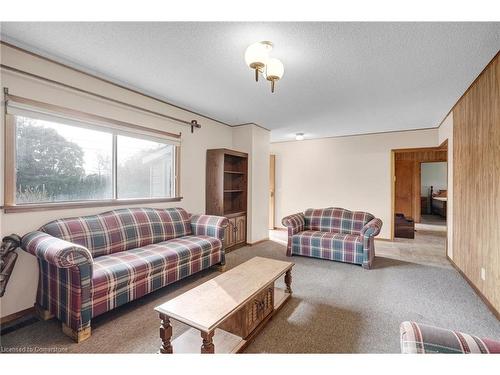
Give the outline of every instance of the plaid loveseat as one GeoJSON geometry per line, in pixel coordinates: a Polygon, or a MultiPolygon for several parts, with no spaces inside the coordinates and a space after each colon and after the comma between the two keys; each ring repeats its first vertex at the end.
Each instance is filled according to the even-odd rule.
{"type": "Polygon", "coordinates": [[[225,262],[223,244],[224,229],[228,223],[226,218],[206,215],[191,215],[181,208],[158,209],[148,208],[132,208],[115,210],[95,215],[55,220],[43,226],[38,230],[27,234],[22,238],[22,248],[37,257],[40,272],[37,299],[37,307],[56,317],[73,332],[72,336],[83,330],[90,332],[91,318],[95,317],[208,267],[225,262]]]}
{"type": "Polygon", "coordinates": [[[485,338],[481,338],[468,334],[408,321],[406,321],[400,324],[400,330],[401,352],[405,354],[451,353],[462,354],[479,354],[500,353],[500,342],[485,338]]]}
{"type": "Polygon", "coordinates": [[[371,268],[374,255],[374,237],[381,231],[382,221],[367,212],[355,211],[331,207],[319,209],[308,209],[303,213],[294,214],[283,218],[282,223],[288,230],[287,256],[298,255],[332,260],[362,265],[366,269],[371,268]]]}

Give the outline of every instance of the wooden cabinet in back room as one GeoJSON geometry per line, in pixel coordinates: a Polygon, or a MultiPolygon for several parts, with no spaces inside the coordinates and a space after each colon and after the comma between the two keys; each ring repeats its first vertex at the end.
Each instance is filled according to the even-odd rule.
{"type": "Polygon", "coordinates": [[[248,154],[242,152],[226,149],[212,149],[207,151],[206,180],[206,213],[213,215],[224,216],[228,218],[229,224],[225,231],[224,247],[227,252],[246,244],[247,210],[248,178],[248,154]]]}

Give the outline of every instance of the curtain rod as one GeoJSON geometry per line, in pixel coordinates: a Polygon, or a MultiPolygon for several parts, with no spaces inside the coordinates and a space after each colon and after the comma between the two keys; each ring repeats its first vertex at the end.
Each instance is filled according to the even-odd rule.
{"type": "Polygon", "coordinates": [[[68,108],[46,103],[31,99],[13,95],[8,92],[8,88],[4,87],[4,91],[5,103],[6,103],[5,108],[7,110],[9,100],[15,103],[25,104],[51,111],[64,114],[69,116],[73,116],[79,119],[109,123],[143,132],[155,133],[161,135],[179,139],[181,135],[143,126],[108,118],[101,116],[80,111],[68,108]]]}
{"type": "Polygon", "coordinates": [[[185,125],[191,126],[191,132],[193,132],[195,128],[201,128],[201,126],[196,120],[188,121],[144,108],[128,103],[89,91],[67,84],[41,76],[19,69],[4,64],[0,64],[0,68],[4,69],[20,74],[28,76],[32,78],[40,80],[67,88],[78,92],[97,97],[101,99],[109,101],[138,110],[144,112],[181,123],[185,125]]]}

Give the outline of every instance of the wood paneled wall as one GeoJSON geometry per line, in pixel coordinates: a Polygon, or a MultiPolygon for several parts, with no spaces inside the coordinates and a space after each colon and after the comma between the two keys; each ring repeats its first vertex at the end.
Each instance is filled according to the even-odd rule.
{"type": "Polygon", "coordinates": [[[500,310],[500,70],[499,55],[497,55],[454,107],[453,112],[453,186],[454,190],[453,197],[454,212],[453,217],[453,261],[474,286],[478,289],[497,312],[497,317],[500,310]],[[485,281],[481,277],[481,268],[485,268],[485,281]]]}

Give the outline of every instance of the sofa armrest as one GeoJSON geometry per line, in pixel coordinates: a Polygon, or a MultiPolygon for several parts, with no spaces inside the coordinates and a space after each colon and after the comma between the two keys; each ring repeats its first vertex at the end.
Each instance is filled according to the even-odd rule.
{"type": "Polygon", "coordinates": [[[500,353],[500,342],[489,339],[482,339],[468,334],[409,321],[404,321],[400,326],[401,352],[405,354],[449,353],[457,353],[462,354],[473,353],[477,354],[500,353]]]}
{"type": "Polygon", "coordinates": [[[287,216],[282,219],[282,223],[287,229],[288,234],[287,247],[286,256],[292,256],[292,236],[296,234],[305,230],[305,217],[303,213],[298,213],[287,216]]]}
{"type": "Polygon", "coordinates": [[[223,241],[225,229],[229,223],[226,217],[210,215],[193,215],[191,218],[191,228],[194,235],[204,235],[217,238],[223,241]]]}
{"type": "Polygon", "coordinates": [[[368,237],[372,237],[377,236],[380,232],[383,224],[381,220],[377,218],[375,218],[370,221],[361,229],[360,234],[361,236],[368,237]]]}
{"type": "Polygon", "coordinates": [[[284,217],[282,220],[282,225],[283,225],[288,228],[289,232],[289,234],[295,234],[305,230],[305,218],[303,213],[296,213],[298,214],[294,214],[284,217]]]}
{"type": "Polygon", "coordinates": [[[92,264],[93,260],[91,253],[87,248],[52,236],[46,233],[38,231],[27,233],[22,239],[21,244],[22,249],[37,257],[42,259],[59,268],[70,268],[74,266],[79,266],[83,264],[92,264]]]}

